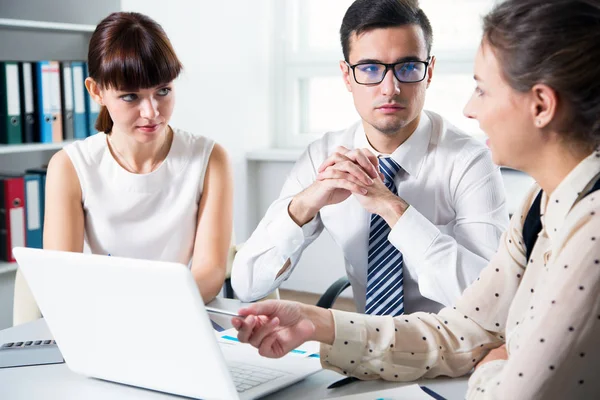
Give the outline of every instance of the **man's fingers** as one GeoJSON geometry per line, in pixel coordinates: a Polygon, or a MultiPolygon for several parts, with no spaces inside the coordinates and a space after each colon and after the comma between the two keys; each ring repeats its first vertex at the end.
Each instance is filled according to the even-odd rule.
{"type": "Polygon", "coordinates": [[[367,149],[357,149],[345,155],[350,159],[353,160],[360,165],[365,172],[373,179],[377,178],[379,173],[378,168],[378,160],[376,156],[367,149]]]}
{"type": "Polygon", "coordinates": [[[375,178],[378,176],[378,159],[370,150],[366,149],[355,149],[350,151],[345,154],[346,157],[361,167],[370,177],[375,178]]]}
{"type": "Polygon", "coordinates": [[[332,166],[350,161],[360,167],[365,173],[369,177],[374,179],[378,177],[379,173],[378,164],[378,159],[372,152],[367,149],[361,149],[349,150],[343,147],[339,147],[336,151],[329,156],[321,165],[318,170],[319,174],[332,166]]]}
{"type": "Polygon", "coordinates": [[[340,154],[344,155],[350,151],[349,149],[343,146],[338,146],[335,151],[336,152],[340,154]]]}
{"type": "Polygon", "coordinates": [[[332,188],[344,189],[356,194],[366,195],[369,191],[364,187],[351,182],[346,179],[329,179],[323,182],[328,185],[332,188]]]}
{"type": "Polygon", "coordinates": [[[317,176],[317,180],[321,181],[335,179],[344,179],[357,185],[358,186],[365,186],[365,183],[360,180],[354,176],[346,172],[330,168],[325,171],[321,173],[317,176]]]}
{"type": "Polygon", "coordinates": [[[350,174],[356,178],[364,185],[373,185],[373,180],[360,166],[355,163],[351,161],[344,162],[338,163],[328,168],[324,171],[318,174],[321,175],[329,171],[339,171],[344,172],[350,174]]]}
{"type": "Polygon", "coordinates": [[[321,165],[318,170],[318,172],[322,172],[323,171],[327,168],[333,165],[346,161],[350,161],[350,159],[344,155],[338,152],[334,153],[325,160],[321,165]]]}
{"type": "Polygon", "coordinates": [[[334,152],[326,159],[320,167],[319,166],[318,172],[322,172],[324,170],[328,167],[335,164],[337,162],[343,161],[349,159],[345,156],[350,150],[346,148],[343,146],[338,146],[334,152]]]}
{"type": "Polygon", "coordinates": [[[365,149],[359,149],[367,158],[369,161],[378,172],[379,161],[376,155],[372,153],[369,149],[363,148],[365,149]]]}

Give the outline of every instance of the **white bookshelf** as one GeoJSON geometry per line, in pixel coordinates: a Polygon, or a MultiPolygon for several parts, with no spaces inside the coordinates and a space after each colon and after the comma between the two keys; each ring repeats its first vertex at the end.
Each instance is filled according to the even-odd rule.
{"type": "Polygon", "coordinates": [[[0,27],[15,28],[22,28],[30,30],[45,30],[69,32],[94,32],[96,26],[92,25],[78,24],[42,21],[15,19],[0,18],[0,27]]]}
{"type": "MultiPolygon", "coordinates": [[[[58,60],[62,61],[86,59],[90,37],[96,28],[96,24],[112,12],[121,10],[121,0],[106,0],[93,2],[66,0],[50,0],[0,1],[0,59],[19,61],[58,60]]],[[[11,173],[21,173],[30,168],[36,168],[47,164],[53,154],[72,141],[64,141],[57,143],[32,143],[0,145],[0,172],[11,173]]],[[[17,263],[0,261],[0,330],[12,326],[12,318],[15,273],[17,269],[17,263]]]]}
{"type": "Polygon", "coordinates": [[[73,142],[73,140],[66,141],[53,143],[28,143],[20,144],[0,145],[0,154],[13,154],[22,153],[43,151],[52,150],[58,150],[68,144],[73,142]]]}

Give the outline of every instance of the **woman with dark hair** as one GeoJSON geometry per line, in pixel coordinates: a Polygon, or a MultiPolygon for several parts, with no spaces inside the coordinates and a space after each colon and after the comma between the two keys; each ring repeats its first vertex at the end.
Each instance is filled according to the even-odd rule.
{"type": "Polygon", "coordinates": [[[241,341],[251,343],[266,357],[280,357],[306,340],[321,341],[321,361],[323,366],[357,378],[406,381],[443,375],[457,377],[476,369],[470,378],[467,398],[522,399],[600,399],[600,382],[597,371],[600,366],[600,245],[600,162],[600,2],[596,0],[509,0],[496,6],[484,19],[484,35],[475,60],[476,89],[465,109],[465,115],[478,120],[486,134],[496,163],[524,171],[537,181],[503,237],[497,253],[477,280],[464,293],[453,308],[445,308],[437,314],[419,313],[395,317],[369,316],[324,309],[292,302],[272,301],[260,303],[239,311],[245,320],[233,319],[241,341]]]}
{"type": "Polygon", "coordinates": [[[169,126],[175,102],[174,81],[180,73],[182,66],[161,26],[148,17],[138,13],[120,12],[110,15],[99,23],[90,40],[88,57],[89,75],[85,83],[90,95],[102,107],[96,125],[98,133],[82,141],[73,142],[52,157],[47,174],[44,234],[44,249],[82,252],[89,249],[92,253],[191,264],[191,270],[205,302],[209,301],[219,293],[225,278],[226,264],[232,229],[232,181],[229,163],[225,150],[208,138],[169,126]]]}

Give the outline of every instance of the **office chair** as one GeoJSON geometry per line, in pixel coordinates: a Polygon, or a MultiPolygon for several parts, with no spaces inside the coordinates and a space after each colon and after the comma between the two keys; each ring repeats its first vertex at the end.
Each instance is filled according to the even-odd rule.
{"type": "Polygon", "coordinates": [[[344,290],[351,286],[350,282],[346,276],[340,278],[333,283],[329,287],[322,296],[321,296],[316,304],[316,306],[324,308],[331,308],[337,299],[344,290]]]}
{"type": "Polygon", "coordinates": [[[41,317],[41,313],[25,279],[22,274],[19,267],[16,272],[14,289],[13,308],[13,326],[15,326],[39,319],[41,317]]]}

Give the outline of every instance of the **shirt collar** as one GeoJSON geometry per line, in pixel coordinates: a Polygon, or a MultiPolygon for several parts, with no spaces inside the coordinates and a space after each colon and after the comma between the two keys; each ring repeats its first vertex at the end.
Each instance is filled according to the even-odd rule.
{"type": "Polygon", "coordinates": [[[390,157],[401,166],[403,170],[413,177],[417,177],[423,165],[430,141],[432,132],[432,123],[427,113],[421,112],[419,124],[413,134],[391,154],[384,154],[377,151],[372,147],[368,140],[362,123],[358,123],[356,128],[354,142],[354,148],[367,148],[378,157],[390,157]]]}
{"type": "Polygon", "coordinates": [[[595,151],[579,163],[563,180],[553,192],[550,197],[544,194],[542,198],[541,207],[541,220],[548,236],[551,240],[559,232],[568,214],[580,195],[585,190],[590,190],[587,187],[590,182],[600,171],[600,152],[595,151]]]}

